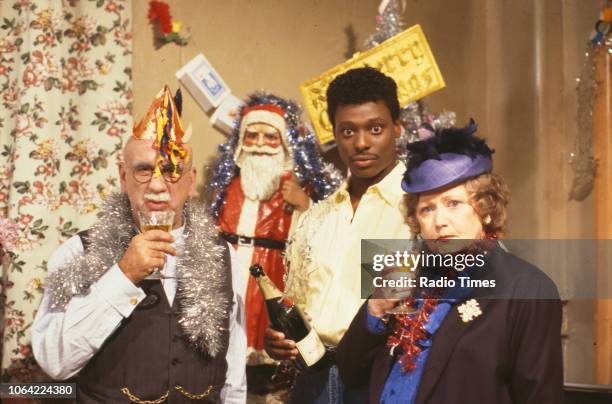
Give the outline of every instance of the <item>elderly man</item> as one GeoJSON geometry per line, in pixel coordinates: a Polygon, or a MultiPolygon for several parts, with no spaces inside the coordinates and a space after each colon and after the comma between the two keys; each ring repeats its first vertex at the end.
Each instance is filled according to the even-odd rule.
{"type": "MultiPolygon", "coordinates": [[[[311,370],[298,375],[290,402],[297,403],[367,402],[367,392],[343,390],[334,358],[334,351],[362,303],[360,279],[360,255],[361,239],[410,238],[411,232],[400,211],[403,193],[400,185],[405,166],[397,161],[395,140],[400,134],[399,107],[396,84],[392,79],[371,67],[350,70],[336,77],[327,90],[328,115],[333,126],[335,139],[340,157],[350,170],[350,177],[334,194],[311,208],[300,220],[287,251],[289,266],[286,293],[311,316],[313,325],[330,352],[311,370]]],[[[271,357],[279,359],[295,359],[298,353],[296,344],[281,333],[269,328],[266,332],[267,350],[271,357]]]]}
{"type": "Polygon", "coordinates": [[[254,279],[250,278],[248,268],[255,263],[262,265],[267,274],[279,287],[283,288],[285,272],[283,257],[286,241],[291,228],[301,213],[309,207],[312,197],[315,201],[332,192],[333,186],[322,170],[322,164],[316,150],[313,136],[305,131],[299,118],[300,108],[294,103],[268,93],[257,93],[249,96],[239,115],[238,124],[228,143],[220,146],[220,154],[210,186],[212,196],[211,209],[220,229],[222,237],[233,245],[237,252],[242,266],[239,272],[237,283],[240,291],[245,297],[248,346],[247,374],[248,378],[249,401],[256,401],[269,394],[268,402],[275,397],[280,402],[287,389],[288,378],[277,376],[272,384],[272,376],[276,368],[276,362],[268,357],[264,350],[264,333],[268,320],[263,299],[254,279]]]}
{"type": "Polygon", "coordinates": [[[233,296],[229,245],[220,240],[204,209],[188,201],[195,188],[196,169],[192,166],[190,149],[180,121],[180,103],[175,103],[167,86],[159,94],[125,146],[124,161],[120,166],[121,194],[110,197],[101,210],[101,217],[92,228],[70,239],[57,250],[49,260],[49,276],[43,300],[32,329],[34,355],[41,366],[54,379],[77,378],[79,403],[188,402],[195,400],[244,402],[246,394],[244,367],[245,346],[240,345],[240,326],[236,315],[241,296],[233,296]],[[174,211],[170,232],[144,229],[140,212],[174,211]],[[147,279],[159,267],[162,279],[147,279]]]}

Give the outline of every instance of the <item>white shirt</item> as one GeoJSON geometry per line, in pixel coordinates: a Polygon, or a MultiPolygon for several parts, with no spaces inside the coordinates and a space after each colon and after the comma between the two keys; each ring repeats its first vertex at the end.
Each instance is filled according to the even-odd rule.
{"type": "MultiPolygon", "coordinates": [[[[75,375],[81,370],[100,348],[104,342],[119,326],[124,319],[129,317],[138,304],[146,297],[145,292],[130,281],[116,263],[92,285],[87,295],[72,297],[64,312],[49,312],[49,295],[45,293],[32,327],[32,346],[35,358],[43,370],[54,379],[63,380],[75,375]]],[[[228,366],[225,385],[221,392],[221,398],[224,403],[246,403],[246,342],[244,298],[239,292],[233,292],[233,307],[230,317],[230,334],[228,351],[226,357],[228,366]]],[[[80,237],[76,235],[69,239],[56,250],[48,261],[48,273],[52,273],[67,262],[72,256],[85,254],[80,237]]],[[[163,279],[162,282],[169,304],[172,305],[176,291],[176,279],[163,279]]],[[[235,280],[240,278],[236,272],[239,268],[234,250],[230,247],[233,291],[238,291],[235,280]]],[[[175,276],[176,258],[168,255],[163,273],[168,276],[175,276]]],[[[173,246],[180,252],[184,227],[171,231],[176,240],[173,246]]]]}

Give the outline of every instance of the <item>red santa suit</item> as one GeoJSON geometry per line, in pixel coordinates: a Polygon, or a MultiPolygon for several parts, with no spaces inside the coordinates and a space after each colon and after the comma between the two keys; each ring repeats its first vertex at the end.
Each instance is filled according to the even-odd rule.
{"type": "Polygon", "coordinates": [[[231,181],[225,192],[224,204],[217,222],[222,236],[236,248],[239,260],[243,268],[240,272],[243,277],[235,282],[242,290],[245,297],[246,317],[246,328],[248,351],[247,364],[254,365],[276,363],[264,352],[264,333],[269,321],[263,297],[254,279],[249,276],[249,267],[258,262],[264,269],[267,275],[280,289],[284,291],[284,277],[286,270],[283,260],[283,255],[292,224],[299,214],[284,199],[281,192],[285,183],[292,180],[291,164],[291,152],[285,137],[286,127],[284,112],[278,107],[270,105],[259,105],[245,111],[241,121],[240,138],[235,157],[238,163],[243,148],[245,132],[249,125],[263,123],[279,131],[282,143],[276,145],[287,153],[284,165],[278,172],[280,180],[277,188],[271,196],[260,199],[248,198],[243,191],[240,175],[236,175],[231,181]]]}
{"type": "Polygon", "coordinates": [[[255,201],[245,198],[238,174],[232,181],[228,187],[223,210],[218,220],[218,224],[222,233],[247,237],[251,240],[243,239],[234,245],[238,252],[244,269],[243,278],[239,284],[246,285],[245,301],[246,311],[247,339],[250,354],[249,362],[257,361],[261,363],[264,346],[264,331],[268,324],[268,317],[262,295],[254,279],[248,275],[248,267],[255,263],[262,265],[268,277],[282,290],[284,289],[285,266],[283,261],[284,245],[288,237],[292,221],[293,213],[284,200],[280,191],[284,182],[291,180],[291,173],[289,172],[282,176],[278,190],[266,201],[255,201]],[[277,244],[275,248],[255,246],[256,243],[277,244]]]}

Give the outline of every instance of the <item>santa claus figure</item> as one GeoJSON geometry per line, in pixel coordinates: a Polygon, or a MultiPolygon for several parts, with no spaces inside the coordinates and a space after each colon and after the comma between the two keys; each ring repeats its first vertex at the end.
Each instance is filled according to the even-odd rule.
{"type": "Polygon", "coordinates": [[[241,110],[233,133],[228,142],[219,147],[220,155],[215,167],[209,189],[212,199],[210,206],[223,238],[233,245],[237,252],[243,269],[241,279],[233,280],[236,287],[241,288],[245,298],[248,352],[247,367],[250,393],[255,392],[261,394],[270,393],[273,387],[266,386],[265,379],[269,379],[274,372],[275,363],[264,351],[264,330],[269,323],[263,298],[254,279],[249,276],[248,268],[255,263],[261,264],[268,276],[279,288],[284,289],[285,265],[283,259],[283,251],[292,226],[313,201],[319,200],[332,193],[341,179],[324,168],[317,152],[314,136],[305,129],[299,118],[301,111],[295,103],[266,93],[257,93],[250,96],[241,110]]]}

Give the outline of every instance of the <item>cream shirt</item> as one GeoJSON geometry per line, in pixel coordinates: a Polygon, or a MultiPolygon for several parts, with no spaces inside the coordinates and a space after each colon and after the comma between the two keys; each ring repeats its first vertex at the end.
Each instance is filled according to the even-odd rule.
{"type": "Polygon", "coordinates": [[[302,215],[292,235],[286,252],[289,268],[285,291],[296,303],[312,317],[314,327],[324,343],[336,346],[347,329],[364,300],[361,297],[361,239],[411,239],[411,232],[403,217],[400,208],[404,193],[401,188],[401,179],[406,167],[399,162],[394,169],[380,182],[370,187],[362,197],[357,209],[353,212],[349,194],[347,181],[331,196],[313,206],[302,215]]]}

